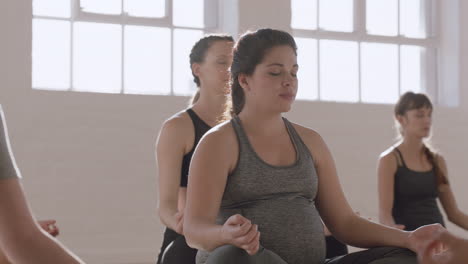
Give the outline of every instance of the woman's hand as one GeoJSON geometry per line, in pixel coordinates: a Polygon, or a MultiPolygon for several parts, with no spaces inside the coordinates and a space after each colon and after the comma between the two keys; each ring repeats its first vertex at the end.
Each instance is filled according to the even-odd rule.
{"type": "Polygon", "coordinates": [[[444,229],[434,233],[424,248],[421,248],[418,252],[418,258],[421,264],[453,264],[466,263],[468,260],[468,254],[467,250],[468,246],[468,240],[461,239],[450,233],[444,229]]]}
{"type": "Polygon", "coordinates": [[[221,230],[221,235],[223,239],[227,243],[243,249],[250,255],[256,254],[259,249],[260,244],[259,241],[260,237],[260,233],[256,224],[252,224],[251,221],[244,217],[239,214],[237,214],[228,218],[224,224],[221,230]]]}
{"type": "Polygon", "coordinates": [[[38,223],[42,229],[54,237],[58,236],[59,232],[59,228],[56,225],[56,220],[51,219],[49,220],[39,220],[38,223]]]}
{"type": "Polygon", "coordinates": [[[176,232],[179,234],[183,235],[183,223],[184,215],[183,211],[181,212],[177,212],[174,216],[176,222],[174,230],[176,232]]]}
{"type": "MultiPolygon", "coordinates": [[[[434,243],[434,236],[437,236],[437,234],[445,231],[445,228],[438,224],[432,224],[430,225],[423,226],[413,231],[409,234],[407,242],[408,248],[417,253],[424,251],[428,247],[430,243],[434,243]]],[[[443,248],[443,244],[438,242],[437,247],[439,248],[443,248]]]]}

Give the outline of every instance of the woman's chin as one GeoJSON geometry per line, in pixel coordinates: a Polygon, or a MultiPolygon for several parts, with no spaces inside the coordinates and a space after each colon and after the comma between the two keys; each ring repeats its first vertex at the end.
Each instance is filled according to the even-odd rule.
{"type": "Polygon", "coordinates": [[[285,113],[290,111],[292,107],[291,106],[291,105],[283,107],[282,106],[281,113],[285,113]]]}

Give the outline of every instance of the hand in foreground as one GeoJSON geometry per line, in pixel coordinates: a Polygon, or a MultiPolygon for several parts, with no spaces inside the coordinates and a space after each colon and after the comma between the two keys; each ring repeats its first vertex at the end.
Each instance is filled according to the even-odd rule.
{"type": "Polygon", "coordinates": [[[259,241],[260,237],[260,233],[256,224],[252,224],[251,221],[239,214],[237,214],[228,218],[221,229],[221,233],[224,241],[228,242],[227,243],[243,249],[250,255],[254,255],[258,252],[260,244],[259,241]]]}
{"type": "Polygon", "coordinates": [[[453,264],[468,263],[468,240],[464,240],[455,236],[444,229],[434,233],[430,240],[427,243],[425,247],[421,248],[418,252],[418,257],[420,264],[453,264]]]}

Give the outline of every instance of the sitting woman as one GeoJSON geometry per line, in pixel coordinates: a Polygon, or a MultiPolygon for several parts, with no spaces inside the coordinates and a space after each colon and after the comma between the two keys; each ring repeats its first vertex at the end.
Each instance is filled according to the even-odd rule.
{"type": "Polygon", "coordinates": [[[271,29],[261,29],[243,35],[235,45],[231,69],[231,81],[232,119],[215,127],[204,136],[195,151],[190,168],[184,224],[184,230],[188,244],[198,250],[197,263],[268,263],[311,264],[334,263],[397,263],[401,264],[417,262],[415,254],[407,250],[393,247],[408,248],[414,251],[423,243],[424,237],[442,227],[438,225],[423,227],[413,232],[408,232],[371,222],[355,214],[347,202],[339,182],[332,156],[321,136],[311,129],[293,123],[282,117],[282,113],[289,111],[295,99],[298,85],[296,44],[292,36],[285,32],[271,29]],[[378,248],[352,254],[325,262],[325,243],[321,218],[337,239],[353,246],[365,248],[383,246],[392,246],[388,248],[378,248]]]}
{"type": "Polygon", "coordinates": [[[228,69],[231,64],[232,58],[233,37],[226,35],[207,35],[196,42],[190,53],[190,65],[198,90],[194,97],[190,107],[174,115],[165,121],[159,135],[156,146],[157,160],[159,173],[159,214],[161,222],[166,226],[163,241],[158,258],[157,264],[193,264],[198,250],[188,247],[182,229],[183,216],[186,200],[186,190],[191,159],[194,151],[202,136],[218,122],[223,113],[226,99],[226,89],[228,85],[229,75],[228,69]]]}
{"type": "Polygon", "coordinates": [[[439,200],[449,221],[468,231],[468,215],[459,209],[452,187],[448,179],[448,169],[442,154],[432,151],[425,141],[430,136],[432,125],[432,118],[433,106],[429,98],[425,94],[408,92],[401,96],[394,109],[394,115],[400,138],[399,142],[389,148],[381,154],[378,166],[379,196],[379,220],[383,224],[405,230],[411,231],[428,224],[438,223],[444,226],[445,222],[437,202],[439,200]]]}

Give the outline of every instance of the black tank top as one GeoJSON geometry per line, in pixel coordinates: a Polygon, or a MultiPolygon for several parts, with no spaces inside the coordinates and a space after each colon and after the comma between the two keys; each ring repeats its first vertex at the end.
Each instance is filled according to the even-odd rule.
{"type": "Polygon", "coordinates": [[[181,178],[180,187],[187,187],[188,180],[188,176],[190,164],[194,151],[199,142],[202,137],[211,127],[207,124],[190,108],[185,111],[189,114],[194,126],[195,136],[193,147],[190,152],[184,155],[182,163],[181,174],[181,178]]]}
{"type": "Polygon", "coordinates": [[[405,225],[405,230],[410,231],[414,230],[424,225],[438,223],[445,226],[443,217],[438,207],[436,200],[438,196],[437,180],[434,168],[429,171],[422,172],[411,170],[407,167],[400,151],[396,147],[393,152],[397,155],[398,167],[394,179],[394,201],[392,214],[396,224],[405,225]]]}

